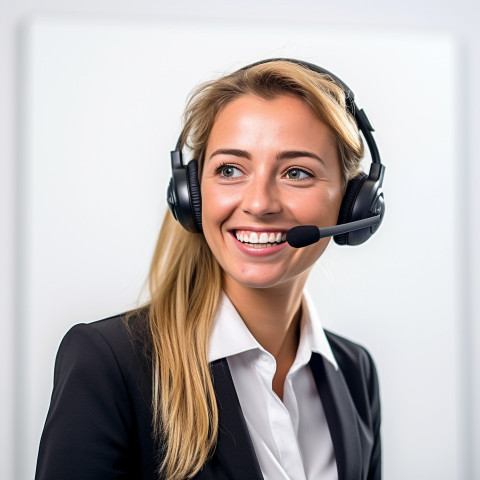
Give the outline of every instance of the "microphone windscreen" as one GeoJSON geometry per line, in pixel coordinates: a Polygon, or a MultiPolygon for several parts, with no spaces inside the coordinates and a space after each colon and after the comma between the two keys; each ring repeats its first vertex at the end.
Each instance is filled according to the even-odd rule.
{"type": "Polygon", "coordinates": [[[320,232],[318,227],[313,225],[307,226],[298,226],[291,229],[287,232],[287,237],[286,239],[289,245],[295,248],[301,248],[310,245],[319,241],[320,237],[320,232]]]}

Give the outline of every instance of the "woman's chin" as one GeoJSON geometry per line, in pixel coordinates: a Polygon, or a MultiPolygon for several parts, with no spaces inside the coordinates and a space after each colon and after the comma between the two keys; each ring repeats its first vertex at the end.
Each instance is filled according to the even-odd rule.
{"type": "Polygon", "coordinates": [[[228,288],[235,288],[235,286],[246,288],[250,288],[265,289],[275,287],[282,285],[284,286],[289,282],[295,283],[295,279],[298,279],[298,275],[292,276],[286,276],[284,272],[278,271],[277,273],[272,267],[268,271],[257,269],[247,272],[243,272],[240,274],[225,273],[225,281],[228,285],[228,288]]]}

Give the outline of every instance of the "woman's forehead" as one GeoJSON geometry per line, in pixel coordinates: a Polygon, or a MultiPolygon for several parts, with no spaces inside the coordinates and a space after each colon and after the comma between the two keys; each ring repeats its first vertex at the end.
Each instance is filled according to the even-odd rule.
{"type": "Polygon", "coordinates": [[[271,99],[266,99],[253,95],[243,95],[230,102],[219,112],[211,129],[206,148],[207,152],[225,142],[252,148],[275,141],[278,145],[292,143],[292,146],[305,143],[313,146],[319,143],[327,143],[336,145],[337,141],[330,128],[320,119],[314,113],[302,99],[291,95],[278,96],[271,99]]]}

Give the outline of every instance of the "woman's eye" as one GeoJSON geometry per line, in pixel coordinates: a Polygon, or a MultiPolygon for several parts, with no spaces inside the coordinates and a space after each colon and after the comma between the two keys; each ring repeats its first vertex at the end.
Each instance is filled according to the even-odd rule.
{"type": "Polygon", "coordinates": [[[225,178],[231,178],[238,177],[242,175],[242,172],[236,167],[232,165],[221,165],[221,166],[217,168],[217,174],[218,174],[225,178]]]}
{"type": "Polygon", "coordinates": [[[288,170],[285,175],[287,178],[296,180],[306,178],[312,177],[312,174],[309,173],[301,169],[297,168],[293,168],[289,170],[288,170]]]}

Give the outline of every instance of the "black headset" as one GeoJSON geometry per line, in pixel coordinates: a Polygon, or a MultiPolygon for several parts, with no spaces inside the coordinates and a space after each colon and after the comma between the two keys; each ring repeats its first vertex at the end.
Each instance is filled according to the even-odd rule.
{"type": "MultiPolygon", "coordinates": [[[[372,134],[374,130],[363,109],[358,109],[354,100],[354,94],[345,83],[329,71],[311,63],[289,58],[275,58],[261,61],[246,66],[239,70],[246,70],[254,66],[275,61],[286,61],[291,62],[318,73],[327,75],[339,86],[344,90],[347,110],[355,119],[359,129],[363,135],[369,149],[372,161],[368,175],[362,172],[349,181],[341,205],[337,225],[348,223],[378,215],[380,215],[380,222],[373,226],[334,236],[335,242],[340,245],[360,245],[370,238],[379,227],[385,211],[384,197],[382,187],[385,168],[381,161],[377,146],[372,134]]],[[[188,231],[194,233],[201,233],[202,229],[200,184],[198,178],[198,163],[196,159],[184,164],[180,147],[181,141],[180,135],[175,148],[171,153],[172,176],[170,180],[167,192],[167,203],[175,219],[188,231]]]]}

